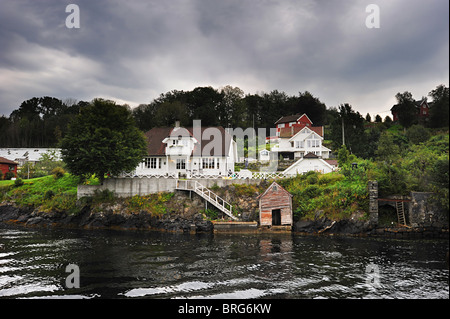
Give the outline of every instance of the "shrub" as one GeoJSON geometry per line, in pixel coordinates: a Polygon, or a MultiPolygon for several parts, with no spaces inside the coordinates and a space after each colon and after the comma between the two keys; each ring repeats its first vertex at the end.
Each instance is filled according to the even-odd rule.
{"type": "Polygon", "coordinates": [[[47,200],[52,199],[55,195],[55,193],[51,190],[47,190],[44,195],[44,199],[47,200]]]}
{"type": "Polygon", "coordinates": [[[19,178],[14,181],[14,185],[15,187],[19,187],[23,185],[24,185],[24,183],[22,179],[19,178]]]}
{"type": "Polygon", "coordinates": [[[14,177],[14,173],[10,172],[6,172],[4,176],[5,181],[6,180],[10,180],[14,177]]]}
{"type": "Polygon", "coordinates": [[[52,175],[56,178],[54,179],[58,179],[64,176],[65,172],[65,170],[61,167],[55,167],[52,171],[52,175]]]}
{"type": "Polygon", "coordinates": [[[306,179],[308,184],[313,185],[313,184],[317,184],[319,180],[317,173],[313,174],[309,174],[306,179]]]}
{"type": "Polygon", "coordinates": [[[205,210],[204,211],[204,215],[210,220],[215,220],[217,219],[219,214],[217,210],[211,209],[207,209],[205,210]]]}
{"type": "Polygon", "coordinates": [[[106,189],[102,190],[95,190],[94,195],[92,199],[94,203],[112,202],[115,198],[115,193],[106,189]]]}
{"type": "Polygon", "coordinates": [[[315,185],[309,185],[303,190],[302,194],[305,199],[312,199],[316,197],[321,196],[322,192],[322,190],[319,186],[315,185]]]}

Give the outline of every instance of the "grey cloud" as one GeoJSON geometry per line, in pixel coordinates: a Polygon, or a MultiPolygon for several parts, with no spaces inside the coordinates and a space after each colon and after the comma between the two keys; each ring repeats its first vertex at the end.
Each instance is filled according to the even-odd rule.
{"type": "Polygon", "coordinates": [[[276,89],[292,94],[308,90],[331,106],[351,100],[362,113],[375,112],[378,105],[390,100],[400,87],[410,87],[422,91],[412,94],[423,96],[440,83],[448,84],[448,2],[440,0],[421,1],[401,0],[356,1],[303,0],[277,1],[262,0],[246,1],[175,0],[171,1],[110,1],[102,0],[54,1],[8,0],[2,2],[0,13],[0,114],[8,114],[24,100],[36,96],[48,95],[64,98],[90,99],[98,94],[136,104],[146,103],[160,94],[173,89],[192,89],[197,86],[210,85],[217,87],[229,84],[240,87],[247,93],[276,89]],[[81,13],[81,29],[67,29],[64,24],[66,16],[65,6],[73,1],[79,5],[81,13]],[[366,16],[365,7],[374,2],[379,4],[381,12],[381,29],[367,29],[364,24],[366,16]],[[368,101],[367,96],[372,96],[380,91],[379,101],[368,101]],[[423,82],[420,90],[417,81],[423,82]]]}

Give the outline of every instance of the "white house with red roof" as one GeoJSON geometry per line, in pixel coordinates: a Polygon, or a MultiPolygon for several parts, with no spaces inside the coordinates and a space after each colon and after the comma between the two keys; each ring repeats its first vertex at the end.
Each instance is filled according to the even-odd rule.
{"type": "Polygon", "coordinates": [[[293,115],[280,118],[275,124],[276,125],[278,140],[278,145],[272,147],[271,151],[277,152],[285,158],[295,159],[296,158],[303,158],[306,154],[311,153],[321,158],[329,158],[331,150],[324,146],[323,143],[324,130],[323,126],[313,126],[312,122],[306,114],[301,115],[293,115]]]}

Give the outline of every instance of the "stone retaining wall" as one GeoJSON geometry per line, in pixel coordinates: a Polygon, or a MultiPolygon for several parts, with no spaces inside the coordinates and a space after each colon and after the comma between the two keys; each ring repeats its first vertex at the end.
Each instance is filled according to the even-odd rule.
{"type": "MultiPolygon", "coordinates": [[[[106,179],[102,185],[78,185],[77,192],[77,198],[93,196],[96,190],[102,191],[106,189],[112,192],[119,197],[131,197],[137,195],[143,196],[154,193],[165,192],[174,192],[176,189],[176,185],[177,179],[171,178],[163,178],[150,177],[146,178],[114,178],[106,179]]],[[[214,186],[223,187],[233,184],[258,184],[262,181],[258,179],[194,179],[207,188],[214,186]]]]}

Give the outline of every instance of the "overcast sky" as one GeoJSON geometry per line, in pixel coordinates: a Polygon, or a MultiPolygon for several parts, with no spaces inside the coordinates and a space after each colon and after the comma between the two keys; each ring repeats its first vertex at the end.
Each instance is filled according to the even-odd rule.
{"type": "Polygon", "coordinates": [[[148,103],[161,94],[173,90],[191,90],[199,86],[210,86],[220,88],[226,85],[238,86],[246,93],[270,92],[275,89],[294,95],[308,90],[329,107],[349,102],[360,113],[387,116],[398,92],[410,91],[417,100],[426,95],[439,84],[449,85],[449,0],[443,0],[244,0],[132,0],[128,1],[84,0],[59,1],[13,0],[0,0],[0,113],[7,116],[25,100],[33,97],[50,96],[62,99],[91,100],[96,97],[109,98],[134,107],[142,103],[148,103]],[[80,11],[80,28],[66,28],[66,6],[71,3],[77,4],[80,11]],[[365,12],[368,4],[375,4],[379,7],[380,28],[367,28],[366,19],[377,12],[365,12]]]}

